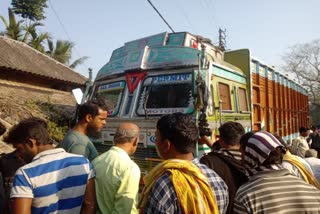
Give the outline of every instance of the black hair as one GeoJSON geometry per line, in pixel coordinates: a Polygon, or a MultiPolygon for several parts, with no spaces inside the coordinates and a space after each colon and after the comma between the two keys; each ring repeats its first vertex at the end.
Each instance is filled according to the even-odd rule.
{"type": "Polygon", "coordinates": [[[80,105],[78,113],[78,120],[80,121],[84,119],[86,115],[90,114],[93,117],[97,116],[99,113],[99,109],[106,111],[110,110],[109,109],[109,106],[106,99],[102,97],[98,97],[98,98],[89,101],[81,105],[80,105]]]}
{"type": "Polygon", "coordinates": [[[9,131],[8,135],[4,138],[4,142],[8,143],[9,144],[26,143],[29,138],[36,140],[38,144],[50,144],[51,142],[48,132],[46,128],[43,123],[38,121],[33,118],[29,118],[24,120],[23,120],[19,123],[11,128],[9,131]]]}
{"type": "Polygon", "coordinates": [[[255,131],[251,131],[249,132],[248,132],[243,135],[242,136],[240,139],[240,145],[241,149],[245,150],[243,149],[245,148],[247,143],[248,143],[249,138],[250,138],[257,132],[255,131]]]}
{"type": "Polygon", "coordinates": [[[219,127],[220,137],[227,145],[238,145],[241,137],[245,134],[245,131],[243,127],[240,123],[230,121],[225,123],[219,127]]]}
{"type": "Polygon", "coordinates": [[[309,130],[305,127],[301,127],[300,126],[299,131],[300,134],[304,132],[307,132],[309,130]]]}
{"type": "Polygon", "coordinates": [[[276,148],[268,155],[268,158],[260,165],[268,167],[269,166],[275,164],[281,164],[283,159],[284,153],[284,151],[280,146],[276,148]]]}
{"type": "Polygon", "coordinates": [[[161,141],[168,139],[171,143],[175,146],[176,150],[182,154],[185,154],[194,152],[195,146],[196,141],[197,143],[198,135],[198,129],[196,125],[195,121],[192,120],[192,116],[187,114],[179,113],[172,113],[174,114],[165,115],[160,118],[157,123],[157,128],[160,133],[161,141]]]}

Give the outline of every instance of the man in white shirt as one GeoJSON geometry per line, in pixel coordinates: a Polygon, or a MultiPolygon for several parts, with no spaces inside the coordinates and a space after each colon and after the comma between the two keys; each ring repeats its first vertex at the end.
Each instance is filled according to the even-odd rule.
{"type": "Polygon", "coordinates": [[[313,149],[310,149],[306,151],[305,157],[306,157],[305,159],[310,165],[312,169],[314,175],[319,182],[320,182],[320,159],[317,158],[317,151],[313,149]]]}
{"type": "Polygon", "coordinates": [[[294,139],[293,138],[292,145],[289,149],[292,154],[299,156],[303,158],[305,157],[305,154],[308,149],[309,149],[309,144],[308,146],[307,140],[306,140],[309,135],[309,131],[308,129],[304,127],[300,127],[299,132],[300,132],[300,136],[294,139]]]}

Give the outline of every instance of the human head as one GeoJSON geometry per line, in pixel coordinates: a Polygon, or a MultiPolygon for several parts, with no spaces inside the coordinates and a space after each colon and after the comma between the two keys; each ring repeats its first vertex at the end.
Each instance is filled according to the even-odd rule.
{"type": "Polygon", "coordinates": [[[220,143],[222,147],[226,147],[231,146],[240,145],[240,139],[245,133],[245,131],[243,127],[240,123],[231,121],[225,123],[219,127],[220,137],[220,143]]]}
{"type": "Polygon", "coordinates": [[[279,134],[275,133],[272,135],[283,145],[286,150],[288,147],[287,143],[285,143],[285,142],[281,136],[279,134]]]}
{"type": "Polygon", "coordinates": [[[264,131],[254,133],[248,140],[247,143],[241,143],[241,149],[242,147],[244,165],[248,168],[253,169],[260,166],[268,166],[274,164],[281,164],[283,156],[285,152],[285,148],[272,134],[264,131]]]}
{"type": "Polygon", "coordinates": [[[314,149],[310,149],[306,151],[305,156],[306,158],[310,157],[314,157],[317,158],[318,152],[314,149]]]}
{"type": "Polygon", "coordinates": [[[128,153],[130,155],[134,154],[137,148],[139,140],[139,128],[136,124],[130,123],[121,123],[119,127],[118,127],[114,136],[114,142],[116,146],[120,146],[121,147],[125,146],[128,153]]]}
{"type": "Polygon", "coordinates": [[[33,118],[29,118],[21,121],[21,122],[11,128],[8,134],[4,139],[4,142],[11,144],[16,148],[16,154],[21,157],[27,162],[31,162],[34,156],[40,152],[39,148],[43,146],[51,143],[48,132],[43,124],[33,118]]]}
{"type": "Polygon", "coordinates": [[[195,122],[192,120],[192,116],[187,114],[179,113],[172,113],[174,114],[165,115],[160,118],[157,123],[156,138],[156,144],[159,154],[163,158],[168,159],[169,154],[169,150],[172,148],[176,153],[183,154],[194,153],[195,144],[198,138],[198,129],[195,122]]]}
{"type": "Polygon", "coordinates": [[[311,129],[314,133],[317,129],[316,126],[312,125],[311,128],[311,129]]]}
{"type": "Polygon", "coordinates": [[[300,127],[299,130],[300,135],[304,137],[307,137],[308,135],[308,129],[305,127],[300,127]]]}
{"type": "Polygon", "coordinates": [[[103,127],[106,123],[106,120],[108,112],[108,106],[107,101],[103,98],[101,97],[96,99],[88,101],[79,107],[78,115],[78,119],[80,123],[86,124],[87,127],[86,134],[93,137],[97,137],[97,139],[100,135],[100,132],[103,127]]]}

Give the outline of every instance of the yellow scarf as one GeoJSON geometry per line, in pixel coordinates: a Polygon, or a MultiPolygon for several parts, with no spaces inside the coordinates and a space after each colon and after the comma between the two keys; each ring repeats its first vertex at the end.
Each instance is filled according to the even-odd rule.
{"type": "Polygon", "coordinates": [[[308,183],[320,189],[320,184],[312,174],[309,170],[306,169],[306,168],[301,162],[298,158],[293,155],[292,155],[288,150],[284,156],[283,160],[285,160],[289,162],[295,166],[299,171],[303,177],[304,180],[308,183]]]}
{"type": "Polygon", "coordinates": [[[216,200],[213,192],[207,178],[196,165],[189,161],[180,160],[176,159],[171,159],[163,162],[159,164],[154,168],[144,178],[145,187],[143,191],[141,200],[139,204],[140,210],[143,210],[147,202],[148,196],[152,188],[154,183],[160,176],[166,172],[170,172],[171,176],[171,180],[173,184],[178,199],[182,208],[183,213],[198,213],[196,214],[209,213],[218,214],[219,212],[216,200]]]}

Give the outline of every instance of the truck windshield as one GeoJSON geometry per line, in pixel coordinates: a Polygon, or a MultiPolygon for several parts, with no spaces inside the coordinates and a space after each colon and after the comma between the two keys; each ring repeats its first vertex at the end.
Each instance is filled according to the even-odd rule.
{"type": "Polygon", "coordinates": [[[147,97],[146,107],[145,105],[148,115],[178,112],[190,113],[193,112],[194,106],[194,100],[192,96],[192,74],[173,74],[171,75],[162,75],[150,77],[146,78],[143,84],[142,92],[140,95],[140,102],[138,108],[138,114],[144,114],[144,105],[147,97]]]}
{"type": "Polygon", "coordinates": [[[95,97],[102,96],[107,99],[109,103],[110,109],[108,113],[109,116],[114,116],[118,113],[121,102],[122,97],[125,86],[125,81],[118,81],[120,82],[115,82],[104,84],[97,86],[96,90],[94,95],[95,97]]]}

